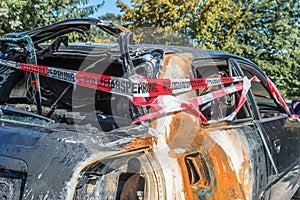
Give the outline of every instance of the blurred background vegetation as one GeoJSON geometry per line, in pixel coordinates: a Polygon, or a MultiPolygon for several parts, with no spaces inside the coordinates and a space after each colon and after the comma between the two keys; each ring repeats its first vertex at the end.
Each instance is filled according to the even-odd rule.
{"type": "MultiPolygon", "coordinates": [[[[280,90],[283,95],[292,98],[300,95],[300,0],[294,0],[219,0],[162,0],[158,1],[148,0],[131,0],[129,4],[125,4],[122,0],[112,1],[99,0],[96,5],[90,5],[88,0],[0,0],[0,36],[5,33],[31,29],[52,23],[60,20],[90,16],[100,11],[104,3],[118,4],[121,14],[116,15],[110,13],[98,18],[118,23],[134,31],[138,41],[146,43],[193,46],[193,47],[228,52],[245,57],[255,62],[264,69],[280,90]]],[[[99,42],[104,38],[98,37],[99,42]]]]}

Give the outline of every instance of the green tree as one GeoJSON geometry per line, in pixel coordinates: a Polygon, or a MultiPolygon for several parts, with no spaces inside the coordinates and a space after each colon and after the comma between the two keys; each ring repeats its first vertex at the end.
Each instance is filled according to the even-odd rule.
{"type": "MultiPolygon", "coordinates": [[[[92,42],[99,43],[112,43],[117,42],[117,38],[104,31],[100,28],[95,26],[91,26],[91,28],[89,32],[89,37],[92,42]]],[[[116,15],[112,13],[106,13],[106,14],[99,17],[97,18],[100,20],[102,20],[110,22],[117,24],[120,24],[120,15],[116,15]]]]}
{"type": "Polygon", "coordinates": [[[88,5],[89,0],[47,0],[49,1],[41,0],[0,0],[0,36],[6,33],[18,31],[23,30],[27,30],[46,25],[56,21],[75,18],[86,17],[94,13],[102,7],[104,0],[99,2],[97,5],[88,5]]]}
{"type": "Polygon", "coordinates": [[[275,0],[265,0],[263,1],[253,1],[249,14],[242,20],[243,27],[237,31],[235,38],[236,45],[232,52],[248,58],[259,64],[266,72],[283,94],[290,96],[300,96],[300,24],[300,2],[297,0],[291,0],[283,2],[275,0]]]}
{"type": "Polygon", "coordinates": [[[98,19],[107,21],[112,22],[117,24],[121,24],[120,19],[121,19],[121,15],[118,14],[118,15],[111,13],[106,13],[106,14],[99,17],[98,19]]]}
{"type": "MultiPolygon", "coordinates": [[[[117,4],[125,13],[122,18],[124,24],[127,24],[130,29],[146,27],[159,27],[165,35],[156,35],[161,38],[166,37],[171,37],[175,34],[165,34],[164,30],[170,30],[177,31],[185,35],[197,47],[228,52],[240,55],[250,59],[257,63],[264,69],[279,88],[283,94],[300,96],[300,61],[299,36],[300,2],[297,0],[277,1],[279,0],[221,0],[164,0],[160,1],[144,0],[131,0],[131,5],[129,6],[118,0],[117,4]]],[[[159,40],[160,44],[169,44],[167,40],[159,40]]]]}
{"type": "Polygon", "coordinates": [[[131,0],[131,7],[118,0],[117,4],[125,13],[122,18],[123,22],[128,24],[129,29],[133,29],[147,27],[158,27],[162,31],[167,30],[168,34],[163,37],[174,37],[174,32],[178,32],[187,37],[195,45],[199,47],[217,50],[224,50],[224,46],[230,48],[231,41],[234,40],[234,33],[240,28],[241,24],[239,23],[246,15],[249,9],[243,9],[242,3],[237,3],[230,0],[205,0],[186,0],[182,1],[176,0],[165,0],[159,1],[143,0],[131,0]]]}

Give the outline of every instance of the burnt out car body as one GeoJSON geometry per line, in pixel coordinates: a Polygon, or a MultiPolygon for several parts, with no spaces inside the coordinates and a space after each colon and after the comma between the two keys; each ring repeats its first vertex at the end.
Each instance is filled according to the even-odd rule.
{"type": "Polygon", "coordinates": [[[1,96],[0,143],[0,197],[7,199],[96,199],[107,200],[132,199],[165,200],[220,199],[291,199],[300,186],[300,125],[298,117],[292,114],[273,84],[257,65],[248,60],[231,54],[179,47],[133,44],[132,33],[118,25],[94,19],[77,19],[60,22],[30,31],[6,35],[0,40],[1,74],[0,92],[1,96]],[[68,44],[67,34],[75,32],[85,36],[92,25],[119,39],[116,43],[96,44],[88,42],[77,44],[68,44]]]}

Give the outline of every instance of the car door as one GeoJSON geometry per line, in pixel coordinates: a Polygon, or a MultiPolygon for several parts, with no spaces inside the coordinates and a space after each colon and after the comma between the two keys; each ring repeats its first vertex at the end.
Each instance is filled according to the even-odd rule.
{"type": "MultiPolygon", "coordinates": [[[[293,167],[299,161],[300,149],[299,140],[300,142],[300,126],[299,122],[291,120],[288,115],[288,113],[281,104],[272,94],[268,81],[266,77],[259,68],[245,62],[239,61],[237,62],[243,71],[244,75],[245,75],[249,78],[256,76],[261,82],[252,82],[251,86],[251,90],[255,100],[258,111],[258,124],[260,125],[263,132],[266,136],[268,140],[268,145],[270,149],[275,165],[277,169],[278,175],[286,173],[289,169],[293,167]]],[[[272,172],[276,174],[276,169],[272,172]]]]}

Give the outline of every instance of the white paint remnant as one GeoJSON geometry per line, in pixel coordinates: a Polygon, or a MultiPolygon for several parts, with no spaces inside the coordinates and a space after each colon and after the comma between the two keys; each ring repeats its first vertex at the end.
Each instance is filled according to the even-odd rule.
{"type": "Polygon", "coordinates": [[[215,131],[209,132],[209,136],[225,151],[226,155],[230,158],[231,162],[230,165],[235,172],[237,176],[239,183],[243,183],[246,187],[248,187],[245,192],[246,196],[247,200],[252,198],[253,182],[253,178],[251,175],[251,170],[253,169],[243,168],[243,165],[245,161],[249,162],[250,167],[251,165],[251,161],[249,157],[249,147],[247,141],[245,141],[237,131],[233,129],[228,130],[230,131],[224,131],[226,130],[220,131],[215,131]],[[244,153],[243,155],[243,151],[244,149],[244,153]]]}
{"type": "Polygon", "coordinates": [[[156,145],[154,147],[154,153],[161,167],[159,170],[161,170],[164,176],[166,189],[166,199],[170,199],[183,200],[185,199],[183,181],[181,174],[180,166],[179,165],[176,158],[169,157],[169,153],[170,149],[166,143],[164,136],[158,136],[158,141],[156,145]]]}
{"type": "Polygon", "coordinates": [[[38,179],[40,179],[41,178],[43,173],[41,173],[38,175],[38,179]]]}

